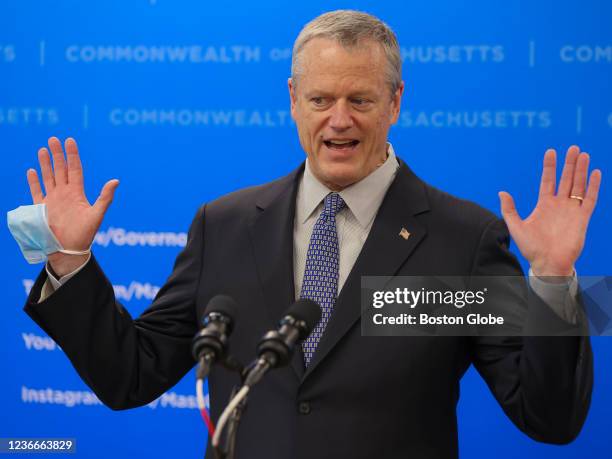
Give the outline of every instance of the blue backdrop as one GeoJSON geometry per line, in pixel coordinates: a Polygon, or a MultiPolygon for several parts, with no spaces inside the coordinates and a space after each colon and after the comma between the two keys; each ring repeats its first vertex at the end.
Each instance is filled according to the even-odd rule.
{"type": "MultiPolygon", "coordinates": [[[[4,212],[30,201],[24,171],[37,166],[36,151],[51,135],[75,137],[80,145],[89,199],[94,200],[106,179],[118,178],[122,181],[93,248],[121,300],[134,316],[145,309],[169,273],[195,211],[201,203],[241,187],[261,183],[288,173],[304,159],[290,115],[286,84],[293,40],[306,22],[324,11],[340,8],[362,9],[383,18],[397,33],[402,49],[406,87],[401,118],[389,135],[397,153],[425,180],[454,194],[471,199],[499,213],[497,190],[511,191],[524,217],[535,204],[542,156],[548,146],[564,151],[574,142],[593,155],[593,164],[602,169],[604,178],[600,199],[577,270],[582,275],[609,275],[611,193],[610,188],[612,121],[612,5],[608,0],[559,1],[462,1],[446,0],[381,2],[365,1],[247,2],[216,3],[189,0],[65,1],[3,0],[0,4],[0,206],[4,212]]],[[[26,294],[42,266],[27,265],[7,230],[0,231],[3,306],[0,310],[0,354],[4,367],[0,384],[0,436],[75,437],[80,458],[200,457],[205,447],[205,430],[194,405],[192,372],[151,406],[125,412],[113,412],[98,403],[54,343],[21,311],[26,294]]],[[[505,417],[478,376],[472,370],[464,377],[459,412],[460,451],[463,457],[607,457],[611,454],[608,422],[612,406],[612,341],[595,337],[595,386],[591,411],[581,436],[571,445],[562,447],[537,444],[520,433],[505,417]]]]}

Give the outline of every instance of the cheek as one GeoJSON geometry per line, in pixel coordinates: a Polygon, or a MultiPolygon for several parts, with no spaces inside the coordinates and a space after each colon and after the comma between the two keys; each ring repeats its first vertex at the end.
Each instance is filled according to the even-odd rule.
{"type": "Polygon", "coordinates": [[[378,142],[379,138],[383,133],[382,132],[384,129],[385,121],[381,115],[378,115],[360,119],[358,122],[359,129],[364,136],[365,143],[369,145],[378,142]]]}
{"type": "Polygon", "coordinates": [[[307,135],[309,135],[312,142],[316,142],[322,137],[322,133],[325,127],[325,118],[315,113],[305,117],[304,120],[304,132],[307,132],[307,135]]]}
{"type": "Polygon", "coordinates": [[[294,120],[296,124],[298,132],[301,138],[304,138],[308,136],[308,130],[309,132],[308,125],[309,125],[308,121],[308,117],[304,114],[303,110],[298,107],[295,112],[294,120]]]}
{"type": "Polygon", "coordinates": [[[296,123],[301,145],[308,154],[313,153],[317,148],[317,138],[318,140],[320,129],[320,119],[312,114],[303,110],[297,111],[296,123]]]}
{"type": "Polygon", "coordinates": [[[386,136],[387,133],[390,126],[390,121],[391,113],[387,111],[382,112],[377,118],[375,126],[375,132],[376,137],[386,136]]]}

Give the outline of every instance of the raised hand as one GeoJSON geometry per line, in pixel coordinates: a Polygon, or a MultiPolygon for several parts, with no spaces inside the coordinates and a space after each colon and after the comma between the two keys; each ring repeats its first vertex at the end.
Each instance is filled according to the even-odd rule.
{"type": "MultiPolygon", "coordinates": [[[[37,172],[33,169],[27,170],[27,179],[34,204],[46,204],[49,227],[66,250],[85,251],[90,247],[106,211],[113,200],[114,192],[120,182],[116,179],[108,181],[104,186],[96,202],[91,206],[84,193],[83,172],[76,142],[70,137],[65,142],[66,157],[64,153],[61,143],[56,137],[51,137],[48,142],[53,160],[53,169],[48,149],[43,147],[37,152],[44,186],[46,194],[43,193],[37,172]]],[[[85,261],[86,256],[68,255],[57,252],[48,256],[50,264],[57,275],[62,276],[74,270],[85,261]]]]}
{"type": "Polygon", "coordinates": [[[508,192],[499,192],[502,214],[510,233],[522,255],[528,260],[535,275],[540,276],[572,276],[574,268],[574,264],[583,249],[588,224],[597,201],[602,175],[600,170],[593,170],[587,183],[589,160],[589,155],[583,152],[575,145],[568,149],[558,189],[556,191],[556,151],[550,148],[545,154],[538,201],[532,213],[524,220],[518,215],[513,199],[508,192]]]}

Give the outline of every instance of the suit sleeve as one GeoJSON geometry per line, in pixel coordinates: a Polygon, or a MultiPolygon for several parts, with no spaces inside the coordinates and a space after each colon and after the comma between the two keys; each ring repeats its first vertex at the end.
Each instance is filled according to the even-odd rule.
{"type": "Polygon", "coordinates": [[[112,409],[124,409],[144,405],[155,399],[178,382],[195,363],[191,355],[191,340],[197,330],[195,302],[201,271],[203,253],[204,205],[197,213],[190,228],[187,244],[177,258],[172,273],[148,309],[135,320],[115,298],[113,287],[94,258],[77,274],[44,301],[36,303],[47,276],[43,268],[31,291],[24,309],[27,314],[60,345],[81,377],[103,402],[112,409]]]}
{"type": "MultiPolygon", "coordinates": [[[[480,337],[471,339],[472,361],[505,412],[517,427],[537,441],[559,444],[569,443],[579,434],[586,417],[590,403],[593,381],[593,362],[589,336],[525,336],[521,337],[480,337]]],[[[472,274],[476,276],[524,276],[516,257],[508,251],[509,237],[505,222],[496,219],[487,224],[483,231],[473,265],[472,274]]],[[[526,295],[526,289],[510,293],[516,296],[517,307],[524,308],[527,304],[529,321],[533,320],[551,327],[569,327],[554,312],[535,295],[526,295]]]]}

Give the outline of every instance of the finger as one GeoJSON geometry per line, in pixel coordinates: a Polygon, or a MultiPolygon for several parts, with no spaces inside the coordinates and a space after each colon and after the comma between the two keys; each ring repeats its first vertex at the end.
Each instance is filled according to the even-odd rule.
{"type": "Polygon", "coordinates": [[[589,216],[593,211],[596,205],[600,188],[602,176],[601,170],[596,169],[591,172],[588,186],[582,207],[589,216]]]}
{"type": "Polygon", "coordinates": [[[52,154],[53,160],[53,168],[55,179],[56,186],[60,186],[66,184],[68,181],[67,176],[66,163],[61,143],[57,137],[51,137],[48,142],[52,154]]]}
{"type": "Polygon", "coordinates": [[[114,197],[115,190],[119,184],[119,180],[114,179],[107,182],[104,186],[99,196],[93,206],[100,215],[103,216],[112,202],[114,197]]]}
{"type": "Polygon", "coordinates": [[[540,187],[539,196],[541,198],[547,196],[553,196],[555,191],[556,183],[556,151],[553,149],[548,149],[544,155],[543,164],[543,168],[540,187]]]}
{"type": "Polygon", "coordinates": [[[41,187],[37,172],[33,169],[29,169],[27,172],[27,179],[30,191],[32,198],[34,204],[39,204],[43,202],[44,196],[41,187]]]}
{"type": "Polygon", "coordinates": [[[43,147],[44,148],[39,149],[38,154],[39,163],[41,168],[41,172],[45,189],[46,195],[55,188],[55,179],[53,175],[49,153],[47,149],[43,147]]]}
{"type": "Polygon", "coordinates": [[[518,213],[513,199],[511,195],[504,191],[498,193],[500,200],[501,208],[501,212],[510,232],[513,233],[518,229],[518,227],[522,221],[518,213]]]}
{"type": "Polygon", "coordinates": [[[571,188],[572,188],[576,162],[580,151],[579,147],[575,146],[571,146],[568,150],[566,156],[565,162],[562,173],[559,185],[559,189],[557,195],[564,197],[569,197],[571,188]]]}
{"type": "Polygon", "coordinates": [[[76,142],[73,138],[68,138],[65,142],[65,146],[67,162],[68,183],[75,184],[82,187],[83,183],[83,175],[82,166],[76,142]]]}
{"type": "Polygon", "coordinates": [[[588,172],[589,160],[590,159],[588,154],[583,152],[578,157],[576,164],[574,175],[573,185],[569,196],[576,196],[584,198],[586,189],[586,185],[588,172]]]}

